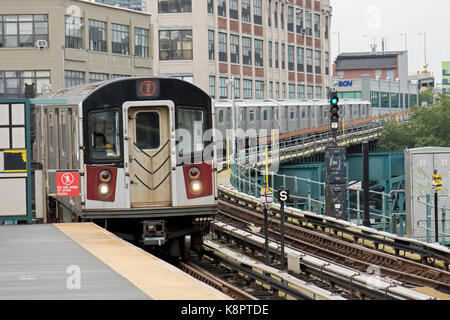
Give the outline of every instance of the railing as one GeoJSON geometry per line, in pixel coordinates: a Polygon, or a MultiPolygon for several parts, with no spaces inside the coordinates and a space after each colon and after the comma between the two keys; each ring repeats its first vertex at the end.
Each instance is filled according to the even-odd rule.
{"type": "MultiPolygon", "coordinates": [[[[240,191],[259,198],[262,187],[266,185],[272,189],[277,185],[281,185],[290,190],[292,202],[287,205],[321,215],[325,215],[325,183],[303,178],[277,174],[278,164],[288,160],[300,160],[322,152],[327,147],[337,144],[343,146],[361,142],[366,139],[379,134],[383,128],[383,124],[379,120],[359,125],[349,126],[339,135],[335,141],[330,131],[307,136],[295,137],[277,141],[273,136],[267,139],[265,144],[243,150],[239,152],[235,159],[231,159],[230,168],[230,181],[233,186],[240,191]]],[[[396,233],[401,236],[405,235],[406,212],[402,201],[398,201],[399,196],[404,199],[405,190],[396,190],[388,193],[370,190],[371,197],[380,197],[381,209],[371,208],[370,217],[375,222],[373,226],[386,232],[396,233]]],[[[361,190],[352,190],[347,185],[348,210],[348,220],[358,224],[362,225],[361,213],[365,213],[361,208],[361,190]],[[356,196],[356,204],[353,208],[350,200],[356,196]]],[[[277,202],[276,190],[272,191],[273,202],[277,202]]],[[[406,121],[408,117],[404,118],[397,121],[406,121]]]]}
{"type": "MultiPolygon", "coordinates": [[[[417,200],[420,203],[426,205],[426,217],[425,221],[426,226],[424,227],[420,225],[420,219],[417,223],[417,227],[426,231],[426,242],[433,242],[434,237],[432,236],[436,234],[436,230],[431,227],[435,224],[435,219],[432,219],[432,212],[435,207],[432,201],[432,197],[429,193],[425,196],[419,196],[417,200]],[[426,202],[419,200],[424,197],[426,202]]],[[[445,233],[446,227],[446,211],[450,211],[450,208],[442,207],[438,207],[438,210],[441,210],[441,231],[437,230],[438,236],[441,238],[439,243],[442,245],[447,245],[446,238],[450,238],[450,234],[445,233]]]]}

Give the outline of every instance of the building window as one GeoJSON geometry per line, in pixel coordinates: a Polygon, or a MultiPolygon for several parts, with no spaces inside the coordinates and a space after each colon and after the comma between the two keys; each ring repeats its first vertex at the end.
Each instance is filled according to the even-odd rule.
{"type": "Polygon", "coordinates": [[[275,92],[276,90],[275,94],[277,100],[278,99],[280,98],[279,90],[280,88],[280,84],[277,80],[275,87],[275,92]]]}
{"type": "Polygon", "coordinates": [[[297,98],[300,99],[305,99],[305,86],[303,85],[298,85],[297,88],[297,98]]]}
{"type": "Polygon", "coordinates": [[[254,42],[255,50],[255,66],[262,67],[263,65],[263,40],[259,40],[255,39],[254,42]]]}
{"type": "Polygon", "coordinates": [[[316,86],[315,91],[315,98],[318,99],[322,99],[322,86],[316,86]]]}
{"type": "Polygon", "coordinates": [[[308,85],[307,88],[307,99],[313,99],[313,86],[308,85]]]}
{"type": "Polygon", "coordinates": [[[226,17],[226,0],[218,0],[218,15],[224,17],[226,17]]]}
{"type": "Polygon", "coordinates": [[[293,32],[294,30],[294,11],[293,7],[288,6],[287,19],[287,29],[289,32],[293,32]]]}
{"type": "Polygon", "coordinates": [[[246,99],[252,99],[252,80],[243,79],[243,98],[246,99]]]}
{"type": "Polygon", "coordinates": [[[252,64],[251,49],[251,38],[246,37],[242,37],[242,41],[243,53],[242,51],[243,63],[245,65],[250,65],[252,64]]]}
{"type": "Polygon", "coordinates": [[[0,98],[23,98],[25,93],[25,84],[29,85],[34,84],[36,94],[40,94],[44,93],[48,89],[50,89],[50,71],[46,70],[40,71],[0,71],[0,98]]]}
{"type": "Polygon", "coordinates": [[[321,52],[319,51],[315,51],[315,72],[316,74],[320,74],[321,72],[321,52]]]}
{"type": "Polygon", "coordinates": [[[207,9],[209,14],[214,14],[214,0],[207,0],[207,9]]]}
{"type": "Polygon", "coordinates": [[[228,34],[219,32],[219,61],[226,62],[227,62],[227,35],[228,34]]]}
{"type": "Polygon", "coordinates": [[[91,73],[90,71],[89,76],[89,83],[93,83],[103,81],[108,80],[109,75],[104,73],[91,73]]]}
{"type": "Polygon", "coordinates": [[[214,44],[214,31],[212,30],[208,30],[208,50],[209,60],[214,60],[215,49],[214,44]]]}
{"type": "Polygon", "coordinates": [[[193,53],[192,48],[192,30],[166,30],[159,32],[160,50],[160,60],[192,60],[193,53]]]}
{"type": "Polygon", "coordinates": [[[325,75],[329,75],[329,52],[325,52],[325,61],[324,59],[325,65],[325,75]]]}
{"type": "Polygon", "coordinates": [[[234,98],[239,99],[240,97],[240,79],[238,78],[234,78],[234,98]]]}
{"type": "Polygon", "coordinates": [[[82,28],[82,19],[77,17],[73,17],[65,16],[65,47],[68,48],[81,49],[82,47],[82,33],[83,35],[82,28]]]}
{"type": "Polygon", "coordinates": [[[129,26],[117,24],[111,24],[112,38],[112,53],[122,54],[125,55],[129,55],[129,26]]]}
{"type": "Polygon", "coordinates": [[[45,40],[48,42],[49,38],[48,33],[48,15],[0,15],[0,47],[12,48],[13,47],[32,47],[36,46],[36,40],[45,40]]]}
{"type": "Polygon", "coordinates": [[[273,64],[273,54],[272,41],[268,41],[268,53],[269,67],[272,68],[273,64]]]}
{"type": "Polygon", "coordinates": [[[188,13],[192,12],[192,3],[191,5],[192,0],[159,0],[158,3],[158,12],[161,13],[179,13],[188,12],[188,13]]]}
{"type": "Polygon", "coordinates": [[[230,18],[238,20],[238,0],[229,0],[229,12],[230,18]]]}
{"type": "Polygon", "coordinates": [[[106,22],[99,21],[95,20],[89,20],[89,50],[94,51],[101,52],[105,52],[107,51],[106,40],[106,22]]]}
{"type": "Polygon", "coordinates": [[[215,96],[215,76],[209,76],[209,93],[212,98],[216,97],[215,96]]]}
{"type": "Polygon", "coordinates": [[[255,99],[264,99],[264,81],[255,81],[255,99]]]}
{"type": "Polygon", "coordinates": [[[262,25],[262,0],[254,0],[253,5],[254,20],[254,24],[262,25]]]}
{"type": "Polygon", "coordinates": [[[123,79],[125,78],[132,77],[129,75],[113,74],[112,75],[111,73],[110,79],[113,80],[123,79]]]}
{"type": "Polygon", "coordinates": [[[272,4],[271,0],[268,0],[268,24],[269,28],[271,26],[272,10],[272,4]]]}
{"type": "Polygon", "coordinates": [[[306,11],[305,13],[306,31],[306,35],[311,36],[312,36],[312,16],[311,12],[306,11]]]}
{"type": "Polygon", "coordinates": [[[281,4],[280,20],[280,26],[283,31],[284,29],[284,3],[281,4]]]}
{"type": "Polygon", "coordinates": [[[290,71],[294,71],[295,66],[294,61],[294,46],[288,46],[288,68],[290,71]]]}
{"type": "Polygon", "coordinates": [[[316,38],[320,38],[320,15],[318,14],[314,14],[314,35],[316,38]]]}
{"type": "Polygon", "coordinates": [[[241,20],[245,22],[250,22],[250,0],[241,0],[241,20]]]}
{"type": "Polygon", "coordinates": [[[279,46],[278,42],[275,42],[275,68],[279,68],[279,46]]]}
{"type": "Polygon", "coordinates": [[[274,27],[277,28],[278,28],[278,2],[275,2],[274,7],[274,27]]]}
{"type": "Polygon", "coordinates": [[[300,72],[304,72],[304,48],[298,47],[297,48],[297,71],[300,72]]]}
{"type": "Polygon", "coordinates": [[[289,99],[295,99],[295,85],[293,84],[289,84],[289,99]]]}
{"type": "Polygon", "coordinates": [[[65,80],[64,78],[65,85],[64,83],[65,88],[68,88],[80,85],[84,83],[85,72],[77,71],[65,70],[65,80]]]}
{"type": "Polygon", "coordinates": [[[313,54],[313,50],[311,49],[307,49],[306,52],[306,59],[307,71],[308,73],[312,73],[313,71],[313,60],[312,56],[313,54]]]}
{"type": "Polygon", "coordinates": [[[303,34],[303,10],[299,9],[296,9],[296,32],[299,34],[303,34]]]}
{"type": "Polygon", "coordinates": [[[325,16],[325,20],[324,35],[324,36],[327,41],[329,38],[329,17],[327,16],[325,16]]]}
{"type": "Polygon", "coordinates": [[[286,84],[284,81],[282,84],[282,98],[285,99],[286,99],[286,84]]]}
{"type": "Polygon", "coordinates": [[[273,99],[273,81],[270,81],[269,84],[269,99],[273,99]]]}
{"type": "Polygon", "coordinates": [[[285,67],[285,44],[283,44],[285,43],[281,44],[281,66],[284,71],[285,67]]]}
{"type": "Polygon", "coordinates": [[[235,35],[230,35],[230,57],[231,63],[234,63],[239,64],[239,57],[240,53],[239,46],[239,36],[235,35]]]}
{"type": "Polygon", "coordinates": [[[148,29],[138,28],[136,26],[135,31],[135,56],[147,58],[149,57],[149,31],[148,29]]]}
{"type": "Polygon", "coordinates": [[[219,98],[227,98],[228,94],[227,85],[227,78],[225,77],[219,77],[219,98]]]}

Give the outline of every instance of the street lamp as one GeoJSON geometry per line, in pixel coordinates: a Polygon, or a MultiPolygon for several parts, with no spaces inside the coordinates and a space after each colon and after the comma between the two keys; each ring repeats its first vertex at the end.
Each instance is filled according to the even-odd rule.
{"type": "Polygon", "coordinates": [[[337,34],[338,36],[338,53],[339,55],[341,51],[340,40],[340,31],[336,31],[338,32],[333,32],[333,34],[337,34]]]}

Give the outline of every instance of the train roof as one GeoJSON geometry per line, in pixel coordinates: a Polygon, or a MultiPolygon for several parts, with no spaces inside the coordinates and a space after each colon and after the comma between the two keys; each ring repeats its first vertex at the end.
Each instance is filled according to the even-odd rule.
{"type": "MultiPolygon", "coordinates": [[[[38,98],[45,99],[66,99],[68,105],[78,105],[84,101],[92,94],[98,90],[102,88],[118,82],[126,82],[136,80],[156,79],[159,80],[170,80],[179,81],[183,83],[188,86],[197,87],[189,82],[181,79],[174,78],[168,77],[163,77],[150,76],[146,77],[130,77],[112,80],[107,80],[99,82],[84,84],[70,88],[66,88],[45,93],[39,96],[38,98]]],[[[204,92],[199,87],[198,90],[204,92]]]]}
{"type": "MultiPolygon", "coordinates": [[[[329,101],[325,99],[313,99],[298,99],[280,100],[268,99],[262,100],[252,99],[244,100],[235,100],[235,104],[240,107],[269,106],[308,106],[313,105],[318,106],[329,105],[329,101]]],[[[215,100],[215,107],[231,107],[233,102],[232,100],[228,99],[219,99],[215,100]]],[[[356,100],[343,99],[339,101],[344,105],[351,104],[370,104],[370,101],[356,100]]]]}

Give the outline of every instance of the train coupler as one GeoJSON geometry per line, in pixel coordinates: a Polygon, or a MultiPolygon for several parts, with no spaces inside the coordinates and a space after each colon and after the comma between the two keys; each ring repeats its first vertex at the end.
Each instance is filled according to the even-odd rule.
{"type": "Polygon", "coordinates": [[[149,221],[143,221],[143,230],[142,241],[144,245],[156,245],[160,246],[165,244],[166,240],[166,235],[165,220],[151,220],[149,221]]]}

